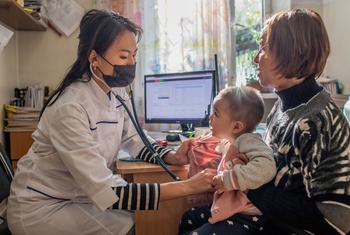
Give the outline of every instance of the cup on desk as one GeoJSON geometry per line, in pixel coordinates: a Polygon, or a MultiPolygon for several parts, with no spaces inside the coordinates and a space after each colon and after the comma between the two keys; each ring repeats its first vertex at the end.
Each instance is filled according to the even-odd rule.
{"type": "Polygon", "coordinates": [[[197,137],[206,135],[210,133],[211,131],[209,127],[195,127],[194,132],[194,136],[197,137]]]}

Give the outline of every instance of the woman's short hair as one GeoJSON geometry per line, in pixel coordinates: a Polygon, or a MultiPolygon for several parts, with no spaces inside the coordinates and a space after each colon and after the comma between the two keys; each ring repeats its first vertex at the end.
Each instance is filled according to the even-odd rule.
{"type": "Polygon", "coordinates": [[[262,46],[267,46],[276,62],[275,70],[286,78],[291,78],[295,77],[300,78],[310,76],[319,77],[323,71],[330,52],[330,44],[326,29],[322,20],[319,14],[311,10],[305,9],[298,9],[277,13],[266,21],[262,33],[262,46]]]}
{"type": "Polygon", "coordinates": [[[259,91],[253,88],[246,86],[241,87],[229,87],[225,88],[219,92],[215,99],[222,99],[226,101],[228,105],[228,110],[233,120],[241,121],[245,123],[246,127],[244,132],[253,132],[258,124],[262,120],[264,113],[264,102],[262,97],[259,91]]]}

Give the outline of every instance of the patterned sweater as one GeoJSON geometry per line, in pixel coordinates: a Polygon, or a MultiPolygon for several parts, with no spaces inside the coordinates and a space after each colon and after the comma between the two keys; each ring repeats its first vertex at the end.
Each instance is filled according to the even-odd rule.
{"type": "Polygon", "coordinates": [[[267,122],[268,132],[265,139],[266,141],[274,151],[277,168],[277,175],[275,179],[275,186],[280,187],[287,191],[306,193],[308,197],[313,198],[318,201],[334,201],[349,205],[350,199],[350,128],[345,118],[330,97],[330,95],[317,85],[314,79],[307,79],[310,81],[305,81],[304,88],[299,90],[304,92],[304,94],[300,94],[307,102],[294,102],[300,98],[296,93],[294,88],[293,98],[289,97],[288,91],[278,94],[280,98],[274,106],[268,118],[267,122]],[[291,103],[287,103],[288,100],[295,100],[291,103]],[[305,87],[311,87],[305,92],[305,87]],[[308,95],[312,95],[309,100],[308,95]]]}

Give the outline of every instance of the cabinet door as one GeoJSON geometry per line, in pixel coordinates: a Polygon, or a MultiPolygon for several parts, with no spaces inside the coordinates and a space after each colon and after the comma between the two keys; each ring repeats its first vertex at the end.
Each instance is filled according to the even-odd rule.
{"type": "Polygon", "coordinates": [[[20,159],[23,155],[25,155],[31,146],[33,142],[33,140],[31,136],[32,135],[32,131],[25,131],[21,132],[10,132],[10,151],[11,161],[20,159]]]}

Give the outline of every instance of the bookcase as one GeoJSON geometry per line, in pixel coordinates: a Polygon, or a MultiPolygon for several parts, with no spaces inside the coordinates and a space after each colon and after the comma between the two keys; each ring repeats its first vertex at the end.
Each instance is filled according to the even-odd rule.
{"type": "Polygon", "coordinates": [[[4,125],[5,123],[4,130],[5,136],[7,139],[8,147],[10,154],[10,159],[15,170],[17,162],[23,155],[25,155],[33,142],[31,135],[37,127],[39,119],[40,113],[40,109],[35,108],[12,106],[14,105],[4,105],[5,112],[4,125]]]}
{"type": "Polygon", "coordinates": [[[20,30],[41,31],[45,31],[46,29],[46,25],[44,25],[44,23],[37,20],[29,14],[24,11],[21,6],[17,4],[14,0],[0,0],[0,21],[13,28],[16,30],[20,30]]]}

